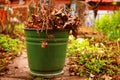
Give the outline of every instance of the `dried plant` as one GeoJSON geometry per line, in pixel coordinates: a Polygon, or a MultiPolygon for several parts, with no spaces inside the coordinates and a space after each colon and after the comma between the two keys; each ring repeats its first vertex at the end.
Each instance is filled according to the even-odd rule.
{"type": "Polygon", "coordinates": [[[80,24],[80,20],[79,22],[78,16],[71,16],[71,12],[68,12],[63,8],[58,9],[54,7],[51,7],[47,5],[43,5],[41,4],[38,9],[37,13],[36,14],[32,14],[32,19],[31,21],[27,21],[25,24],[25,29],[29,29],[42,30],[40,31],[47,30],[45,31],[50,30],[66,30],[64,29],[72,30],[72,32],[73,36],[77,37],[78,31],[80,24]]]}

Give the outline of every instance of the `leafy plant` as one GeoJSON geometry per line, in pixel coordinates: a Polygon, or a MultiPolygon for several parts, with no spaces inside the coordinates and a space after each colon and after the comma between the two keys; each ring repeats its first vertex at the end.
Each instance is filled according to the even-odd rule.
{"type": "Polygon", "coordinates": [[[109,19],[110,19],[109,15],[106,14],[104,15],[99,19],[96,19],[95,21],[95,25],[98,31],[103,32],[105,34],[109,33],[107,32],[110,31],[110,23],[109,19]]]}
{"type": "Polygon", "coordinates": [[[22,43],[21,45],[22,42],[21,41],[17,39],[13,39],[8,36],[2,35],[0,35],[0,51],[6,52],[9,53],[13,53],[18,51],[22,49],[22,43]]]}
{"type": "Polygon", "coordinates": [[[120,10],[116,11],[114,14],[110,15],[106,14],[101,17],[100,19],[96,19],[95,22],[96,27],[98,30],[99,31],[103,33],[110,39],[119,39],[120,35],[120,19],[119,21],[120,17],[120,10]]]}
{"type": "Polygon", "coordinates": [[[24,31],[23,27],[24,29],[24,24],[18,24],[20,25],[15,25],[14,33],[17,38],[19,37],[20,39],[22,35],[23,37],[24,35],[24,31]]]}
{"type": "Polygon", "coordinates": [[[120,74],[120,65],[118,61],[119,61],[120,54],[118,48],[116,47],[117,45],[118,44],[114,41],[105,40],[101,41],[100,39],[100,41],[96,41],[95,38],[89,39],[81,39],[81,38],[76,40],[72,37],[70,37],[68,46],[67,51],[67,56],[69,59],[70,60],[69,65],[71,65],[71,67],[69,69],[71,75],[77,75],[81,76],[86,75],[86,76],[88,75],[90,76],[91,74],[97,76],[104,75],[106,74],[111,76],[116,74],[120,74]]]}
{"type": "Polygon", "coordinates": [[[15,57],[17,54],[18,56],[18,52],[21,52],[23,46],[21,41],[17,39],[12,39],[10,36],[6,35],[2,35],[1,33],[0,38],[0,71],[4,70],[7,65],[8,65],[9,61],[15,57]]]}
{"type": "Polygon", "coordinates": [[[86,50],[86,49],[91,50],[91,51],[98,50],[99,48],[96,47],[94,46],[92,46],[90,47],[90,43],[88,42],[88,39],[78,38],[78,39],[76,39],[73,36],[69,36],[69,42],[68,42],[69,44],[68,44],[67,53],[70,53],[68,54],[69,57],[69,54],[72,55],[73,54],[74,57],[74,54],[77,54],[79,53],[82,52],[83,55],[85,53],[84,50],[86,50]],[[83,52],[82,52],[83,51],[83,52]]]}

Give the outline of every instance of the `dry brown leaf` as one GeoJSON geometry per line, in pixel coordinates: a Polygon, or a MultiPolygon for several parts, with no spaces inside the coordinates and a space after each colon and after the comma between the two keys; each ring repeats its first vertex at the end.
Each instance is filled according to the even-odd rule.
{"type": "Polygon", "coordinates": [[[41,46],[43,47],[41,48],[46,48],[48,44],[46,41],[43,41],[41,46]]]}

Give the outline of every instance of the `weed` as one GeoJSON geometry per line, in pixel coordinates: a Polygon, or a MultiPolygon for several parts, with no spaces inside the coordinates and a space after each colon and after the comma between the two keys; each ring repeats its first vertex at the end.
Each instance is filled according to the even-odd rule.
{"type": "Polygon", "coordinates": [[[119,71],[120,73],[120,67],[119,60],[120,54],[118,48],[114,46],[118,46],[117,45],[115,41],[104,40],[101,42],[96,42],[94,38],[94,40],[94,42],[90,42],[93,41],[93,40],[85,39],[80,39],[82,38],[75,40],[74,38],[70,37],[68,46],[67,51],[67,56],[70,60],[70,64],[71,66],[69,70],[72,74],[81,76],[85,75],[89,75],[89,77],[91,73],[92,74],[96,76],[99,75],[108,74],[106,75],[111,75],[111,76],[116,74],[120,74],[119,71]]]}
{"type": "Polygon", "coordinates": [[[8,36],[2,35],[0,35],[0,50],[1,50],[8,53],[13,53],[21,50],[22,48],[22,43],[21,45],[22,42],[21,41],[17,39],[13,39],[8,36]]]}
{"type": "Polygon", "coordinates": [[[110,15],[106,14],[101,17],[100,19],[96,19],[95,21],[95,25],[98,31],[99,31],[103,33],[110,39],[119,39],[120,37],[120,10],[116,11],[114,14],[110,15]]]}

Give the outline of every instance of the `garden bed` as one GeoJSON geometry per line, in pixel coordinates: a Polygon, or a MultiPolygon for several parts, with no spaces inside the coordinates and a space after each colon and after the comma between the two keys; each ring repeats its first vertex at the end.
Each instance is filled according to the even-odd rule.
{"type": "Polygon", "coordinates": [[[69,45],[68,46],[68,50],[67,48],[68,52],[67,51],[68,55],[69,60],[70,58],[69,66],[70,64],[69,72],[70,70],[70,75],[73,76],[78,75],[76,76],[81,76],[88,77],[89,75],[89,78],[97,80],[96,79],[100,80],[98,79],[103,79],[103,80],[107,78],[111,79],[109,80],[114,80],[118,78],[117,76],[117,78],[114,76],[118,75],[116,76],[120,75],[120,47],[119,49],[120,42],[117,40],[115,40],[111,41],[107,39],[104,37],[105,38],[100,38],[100,36],[98,37],[94,37],[90,39],[84,39],[80,38],[76,40],[72,37],[70,37],[69,45]]]}

